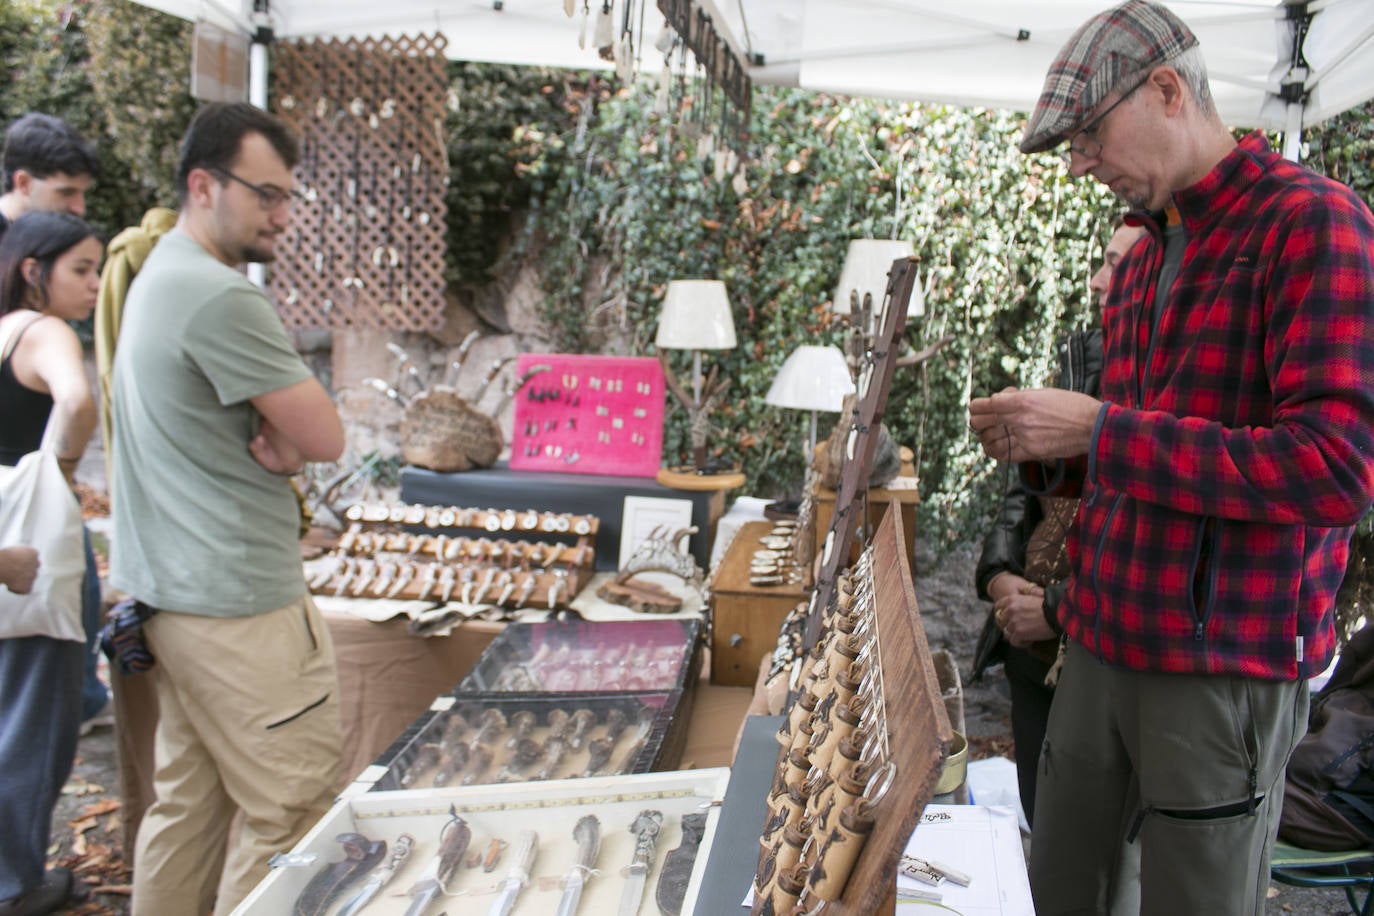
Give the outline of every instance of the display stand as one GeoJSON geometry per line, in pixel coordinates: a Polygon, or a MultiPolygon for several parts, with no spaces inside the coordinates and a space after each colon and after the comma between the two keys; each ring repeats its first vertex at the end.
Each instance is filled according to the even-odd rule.
{"type": "Polygon", "coordinates": [[[746,522],[733,540],[710,582],[712,621],[711,678],[713,683],[749,687],[756,681],[760,661],[772,652],[783,620],[805,597],[801,582],[772,585],[750,585],[750,561],[760,537],[768,532],[773,524],[766,521],[746,522]]]}
{"type": "Polygon", "coordinates": [[[400,472],[400,497],[404,502],[434,505],[477,505],[524,511],[533,506],[549,512],[596,516],[601,522],[595,538],[597,570],[615,570],[618,561],[625,496],[684,499],[692,502],[692,523],[699,530],[689,538],[688,549],[704,569],[710,558],[710,530],[724,503],[720,491],[693,491],[672,489],[647,478],[544,472],[516,471],[500,462],[490,468],[447,474],[406,466],[400,472]]]}
{"type": "MultiPolygon", "coordinates": [[[[807,712],[805,698],[794,707],[770,796],[769,815],[762,834],[761,877],[774,872],[770,864],[783,858],[768,836],[783,837],[779,817],[787,817],[789,831],[803,808],[798,834],[818,838],[814,848],[809,842],[786,876],[804,875],[803,899],[810,906],[820,898],[832,901],[825,912],[868,916],[881,910],[893,898],[899,856],[934,793],[954,738],[915,599],[898,508],[892,506],[877,531],[871,550],[871,584],[856,582],[855,607],[867,607],[851,632],[839,625],[844,615],[838,611],[830,619],[834,626],[818,630],[818,658],[803,689],[816,688],[814,713],[807,712]],[[838,767],[819,759],[825,728],[833,728],[835,711],[859,705],[872,717],[852,732],[864,753],[849,765],[837,754],[838,767]],[[842,656],[829,651],[843,643],[856,650],[850,674],[860,669],[871,689],[849,693],[853,700],[836,700],[835,684],[847,674],[836,663],[842,656]],[[834,822],[844,826],[855,811],[868,827],[847,838],[849,859],[842,861],[834,822]],[[858,771],[871,775],[846,805],[846,779],[858,771]],[[834,807],[844,806],[837,819],[825,805],[811,806],[829,788],[834,807]],[[817,771],[835,776],[829,784],[813,781],[817,771]],[[815,896],[828,883],[833,893],[815,896]],[[869,747],[878,749],[870,760],[869,747]]],[[[776,913],[769,898],[755,902],[754,914],[776,913]]]]}
{"type": "Polygon", "coordinates": [[[911,298],[916,292],[916,263],[914,258],[894,260],[881,312],[874,317],[878,330],[874,333],[871,363],[861,370],[857,385],[859,401],[845,444],[844,463],[835,499],[832,523],[819,551],[821,566],[808,612],[803,646],[809,650],[820,636],[820,616],[832,599],[840,570],[850,562],[850,551],[858,526],[855,521],[863,510],[863,500],[877,443],[877,434],[886,404],[900,340],[911,298]]]}

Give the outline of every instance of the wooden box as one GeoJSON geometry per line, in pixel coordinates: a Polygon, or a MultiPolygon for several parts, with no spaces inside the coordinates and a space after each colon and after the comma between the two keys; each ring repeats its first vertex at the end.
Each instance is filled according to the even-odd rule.
{"type": "Polygon", "coordinates": [[[760,661],[774,651],[783,619],[805,596],[801,582],[777,586],[754,586],[749,584],[749,570],[754,551],[760,547],[759,539],[772,529],[772,522],[756,521],[743,524],[728,548],[710,583],[712,620],[711,655],[711,683],[738,686],[753,686],[757,678],[760,661]]]}
{"type": "MultiPolygon", "coordinates": [[[[892,484],[907,482],[912,486],[895,486],[883,488],[870,488],[867,492],[867,524],[870,532],[876,530],[891,501],[900,504],[902,529],[904,535],[906,555],[909,561],[913,556],[915,531],[915,509],[919,499],[914,477],[898,477],[892,484]]],[[[835,508],[836,492],[817,483],[815,495],[816,517],[816,554],[820,553],[821,547],[830,530],[835,508]]],[[[850,563],[856,561],[864,545],[856,539],[851,544],[850,563]]]]}

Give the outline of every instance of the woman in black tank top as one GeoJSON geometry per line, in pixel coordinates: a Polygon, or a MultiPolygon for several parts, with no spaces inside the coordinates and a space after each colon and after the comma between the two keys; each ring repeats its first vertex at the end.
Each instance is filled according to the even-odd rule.
{"type": "Polygon", "coordinates": [[[54,427],[48,432],[65,475],[70,479],[95,428],[97,413],[83,367],[81,344],[67,321],[84,320],[93,312],[98,291],[102,246],[93,229],[81,219],[66,213],[30,212],[15,221],[0,240],[0,356],[0,462],[10,464],[39,447],[50,418],[54,427]]]}
{"type": "MultiPolygon", "coordinates": [[[[16,220],[0,239],[0,461],[10,465],[48,439],[70,481],[98,418],[84,369],[81,343],[67,321],[88,318],[96,303],[102,245],[91,226],[67,213],[30,212],[16,220]]],[[[49,824],[61,788],[72,768],[82,714],[84,666],[100,692],[92,701],[105,702],[104,688],[94,676],[94,655],[80,642],[33,636],[0,640],[0,771],[6,775],[0,789],[0,912],[53,912],[67,905],[74,881],[66,869],[45,870],[49,824]]],[[[86,547],[87,572],[82,614],[88,637],[98,623],[99,591],[88,537],[86,547]]]]}

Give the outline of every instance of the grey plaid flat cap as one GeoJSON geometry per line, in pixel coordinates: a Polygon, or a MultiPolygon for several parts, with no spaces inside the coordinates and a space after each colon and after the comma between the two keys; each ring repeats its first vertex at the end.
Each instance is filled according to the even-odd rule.
{"type": "Polygon", "coordinates": [[[1019,147],[1024,154],[1049,150],[1065,140],[1070,131],[1083,124],[1102,99],[1130,75],[1168,61],[1198,44],[1197,38],[1183,21],[1164,6],[1147,0],[1132,0],[1096,15],[1076,31],[1058,54],[1050,67],[1041,94],[1019,147]]]}

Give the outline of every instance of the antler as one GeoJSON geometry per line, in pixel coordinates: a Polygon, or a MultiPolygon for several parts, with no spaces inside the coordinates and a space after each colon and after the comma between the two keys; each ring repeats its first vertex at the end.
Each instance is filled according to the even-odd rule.
{"type": "Polygon", "coordinates": [[[669,364],[666,351],[660,351],[658,356],[664,371],[666,385],[683,406],[689,412],[693,410],[695,406],[694,401],[683,388],[669,364]]]}

